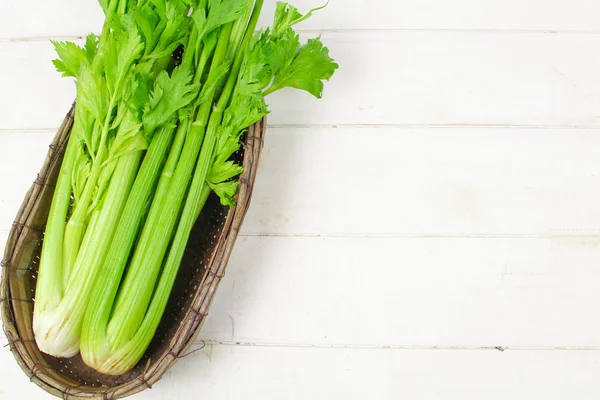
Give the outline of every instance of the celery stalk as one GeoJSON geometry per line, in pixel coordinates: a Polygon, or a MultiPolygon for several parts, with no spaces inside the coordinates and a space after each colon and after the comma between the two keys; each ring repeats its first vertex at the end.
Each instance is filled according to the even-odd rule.
{"type": "MultiPolygon", "coordinates": [[[[81,327],[89,298],[101,265],[119,220],[141,158],[141,153],[137,152],[120,159],[116,168],[101,211],[94,211],[90,224],[92,228],[87,231],[83,239],[79,257],[75,267],[82,273],[76,274],[67,287],[59,303],[52,308],[39,308],[36,300],[34,315],[34,331],[37,343],[41,350],[49,354],[60,357],[72,357],[78,353],[81,327]]],[[[36,294],[36,298],[44,299],[43,294],[36,294]]]]}
{"type": "MultiPolygon", "coordinates": [[[[165,200],[156,198],[153,202],[159,205],[160,210],[154,214],[152,208],[149,216],[125,278],[120,289],[113,314],[108,326],[108,335],[112,350],[120,348],[131,339],[139,327],[146,313],[160,270],[165,253],[172,237],[177,220],[191,179],[192,173],[204,136],[204,127],[210,113],[212,101],[212,95],[201,107],[187,139],[165,200]]],[[[209,74],[209,81],[214,76],[224,60],[232,27],[231,23],[222,27],[209,74]]],[[[157,209],[153,203],[153,210],[157,209]]]]}

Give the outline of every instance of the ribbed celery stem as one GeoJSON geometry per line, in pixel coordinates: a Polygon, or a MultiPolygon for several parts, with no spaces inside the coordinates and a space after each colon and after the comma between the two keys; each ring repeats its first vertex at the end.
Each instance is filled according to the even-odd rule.
{"type": "Polygon", "coordinates": [[[41,314],[49,312],[59,304],[63,295],[63,239],[71,196],[71,183],[76,155],[81,142],[72,136],[68,142],[55,189],[47,222],[41,256],[36,288],[36,301],[34,305],[34,326],[37,319],[41,314]]]}
{"type": "MultiPolygon", "coordinates": [[[[200,108],[196,121],[188,135],[171,184],[165,199],[155,199],[133,257],[119,293],[112,318],[108,327],[108,336],[112,350],[119,349],[134,336],[146,313],[165,254],[172,237],[189,185],[194,167],[204,137],[205,125],[212,107],[212,95],[207,100],[200,108]],[[152,212],[155,207],[155,201],[159,208],[159,212],[152,212]]],[[[232,26],[232,22],[222,27],[209,74],[208,80],[214,79],[219,68],[224,61],[232,26]]]]}
{"type": "Polygon", "coordinates": [[[174,127],[160,129],[155,134],[141,166],[129,195],[116,231],[102,265],[101,272],[94,286],[93,292],[85,314],[81,337],[81,352],[85,362],[93,364],[95,359],[100,358],[105,350],[106,327],[122,275],[125,268],[138,231],[143,218],[149,207],[152,195],[174,135],[174,127]]]}
{"type": "Polygon", "coordinates": [[[128,194],[138,169],[141,157],[141,151],[120,157],[101,208],[93,213],[89,228],[86,232],[81,245],[80,254],[75,267],[80,273],[76,274],[70,282],[59,304],[54,309],[36,313],[34,320],[34,330],[36,341],[41,350],[48,354],[60,357],[71,357],[79,353],[79,343],[81,328],[86,307],[90,298],[93,286],[122,212],[128,194]]]}
{"type": "MultiPolygon", "coordinates": [[[[118,227],[106,258],[102,272],[94,289],[94,294],[86,311],[81,340],[81,352],[84,360],[90,367],[99,364],[109,356],[106,331],[119,286],[133,247],[153,200],[157,203],[166,196],[176,164],[180,157],[189,124],[187,119],[179,123],[175,134],[175,128],[162,128],[154,134],[150,146],[138,173],[123,213],[124,217],[118,227]]],[[[188,71],[194,56],[194,51],[197,34],[195,27],[188,41],[181,67],[188,71]]],[[[205,61],[198,66],[193,81],[197,84],[204,72],[204,68],[211,54],[204,50],[201,58],[205,61]]]]}
{"type": "MultiPolygon", "coordinates": [[[[104,360],[103,364],[93,366],[99,371],[106,374],[117,375],[124,373],[134,367],[144,354],[154,335],[164,312],[179,268],[191,230],[198,216],[205,204],[211,191],[205,181],[206,172],[198,170],[206,168],[205,164],[198,164],[190,190],[186,200],[186,204],[159,281],[145,316],[140,325],[135,326],[136,330],[135,335],[121,346],[113,347],[113,352],[108,359],[104,360]]],[[[243,57],[242,51],[236,59],[218,104],[222,109],[227,105],[239,73],[243,57]]],[[[243,50],[250,39],[255,29],[262,5],[264,0],[258,0],[256,4],[241,47],[243,50]]],[[[213,113],[208,129],[215,129],[215,123],[221,119],[221,112],[213,113]]],[[[132,302],[129,306],[136,304],[132,302]]]]}

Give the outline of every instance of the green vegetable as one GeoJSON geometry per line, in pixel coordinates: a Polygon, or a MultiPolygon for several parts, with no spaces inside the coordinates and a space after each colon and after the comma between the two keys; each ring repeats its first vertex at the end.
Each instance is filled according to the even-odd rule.
{"type": "Polygon", "coordinates": [[[286,86],[304,90],[318,97],[337,66],[319,39],[311,39],[303,45],[291,26],[306,19],[314,10],[303,16],[292,6],[278,2],[273,28],[254,33],[264,0],[105,0],[100,3],[107,16],[101,37],[89,35],[83,48],[68,42],[55,44],[60,59],[53,62],[60,72],[76,79],[78,99],[74,126],[59,176],[46,229],[38,279],[34,315],[34,332],[40,350],[58,357],[71,357],[80,352],[87,365],[103,373],[119,375],[135,367],[151,342],[163,314],[192,229],[212,190],[224,205],[233,207],[242,167],[231,160],[246,129],[269,113],[263,97],[286,86]],[[182,45],[184,50],[179,66],[171,55],[182,45]]]}

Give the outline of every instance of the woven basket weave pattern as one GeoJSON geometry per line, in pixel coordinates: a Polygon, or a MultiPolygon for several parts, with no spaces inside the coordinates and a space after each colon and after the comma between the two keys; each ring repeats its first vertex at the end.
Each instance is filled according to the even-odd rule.
{"type": "Polygon", "coordinates": [[[59,359],[41,353],[34,340],[32,328],[33,303],[35,296],[35,285],[45,226],[60,165],[73,122],[74,108],[73,106],[58,131],[40,173],[26,196],[13,225],[6,247],[2,269],[2,280],[0,288],[0,302],[4,327],[10,348],[20,366],[31,380],[48,392],[62,398],[87,398],[110,399],[122,398],[151,387],[179,359],[188,353],[207,315],[250,202],[253,184],[256,174],[266,128],[264,120],[250,128],[244,138],[243,147],[235,156],[244,167],[237,196],[237,206],[231,210],[222,206],[216,196],[212,194],[193,229],[167,308],[152,343],[140,363],[129,373],[118,377],[102,375],[86,366],[79,356],[69,359],[59,359]]]}

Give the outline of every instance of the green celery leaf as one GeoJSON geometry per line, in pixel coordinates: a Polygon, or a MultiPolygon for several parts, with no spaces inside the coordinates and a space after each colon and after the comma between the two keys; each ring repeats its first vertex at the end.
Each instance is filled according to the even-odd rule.
{"type": "Polygon", "coordinates": [[[237,181],[229,181],[225,182],[216,184],[208,182],[209,187],[219,196],[221,204],[225,206],[231,207],[235,207],[236,204],[234,200],[234,197],[237,191],[239,185],[237,181]]]}
{"type": "Polygon", "coordinates": [[[109,146],[109,155],[103,166],[104,167],[113,162],[118,158],[133,152],[146,150],[148,148],[149,144],[141,131],[142,125],[136,115],[127,109],[120,119],[120,123],[115,137],[109,146]]]}
{"type": "Polygon", "coordinates": [[[76,137],[85,144],[88,153],[91,157],[95,155],[95,151],[92,147],[92,138],[94,126],[94,119],[92,115],[84,108],[78,106],[71,135],[72,137],[76,137]]]}
{"type": "Polygon", "coordinates": [[[98,62],[94,63],[94,74],[104,73],[108,87],[111,93],[115,90],[116,83],[118,75],[117,69],[118,59],[118,43],[114,33],[111,32],[106,38],[106,40],[103,53],[104,55],[103,59],[97,58],[98,62]],[[102,68],[102,72],[99,72],[100,68],[102,68]]]}
{"type": "Polygon", "coordinates": [[[154,9],[148,4],[141,7],[137,7],[133,12],[133,16],[144,38],[145,51],[145,55],[150,54],[158,42],[161,33],[164,28],[160,28],[160,24],[166,25],[166,23],[162,21],[154,9]]]}
{"type": "Polygon", "coordinates": [[[156,59],[150,58],[151,59],[145,58],[147,59],[140,60],[140,62],[135,65],[135,71],[139,74],[143,76],[147,79],[150,80],[155,78],[155,73],[154,68],[156,63],[156,59]]]}
{"type": "Polygon", "coordinates": [[[268,31],[261,34],[253,35],[248,48],[245,52],[244,60],[239,74],[236,88],[236,92],[244,95],[257,94],[262,94],[262,90],[268,86],[272,79],[271,67],[267,61],[271,56],[269,45],[270,36],[268,31]]]}
{"type": "Polygon", "coordinates": [[[85,50],[88,61],[91,65],[97,53],[98,49],[98,38],[94,33],[90,34],[86,37],[85,50]]]}
{"type": "Polygon", "coordinates": [[[134,152],[147,150],[149,145],[148,141],[144,137],[139,131],[142,125],[138,124],[136,128],[137,128],[138,132],[127,137],[122,139],[116,139],[112,147],[112,151],[113,153],[110,161],[117,158],[134,152]]]}
{"type": "Polygon", "coordinates": [[[280,37],[282,33],[292,26],[301,22],[311,17],[313,13],[326,7],[327,3],[323,6],[312,9],[304,16],[293,6],[284,2],[277,2],[273,26],[273,33],[275,37],[280,37]]]}
{"type": "Polygon", "coordinates": [[[85,49],[72,42],[68,42],[51,41],[59,57],[59,59],[52,61],[58,71],[62,73],[63,76],[68,77],[77,77],[79,74],[80,67],[82,63],[89,64],[88,55],[85,49]]]}
{"type": "Polygon", "coordinates": [[[189,18],[184,14],[177,10],[176,6],[169,3],[167,3],[165,20],[166,24],[159,37],[159,41],[151,56],[155,58],[160,58],[170,56],[177,47],[182,44],[189,29],[189,18]]]}
{"type": "Polygon", "coordinates": [[[124,15],[119,18],[119,22],[114,24],[113,31],[108,36],[106,44],[106,53],[104,70],[109,91],[110,94],[118,99],[120,97],[123,83],[132,66],[143,50],[144,47],[132,16],[128,15],[124,15]]]}
{"type": "Polygon", "coordinates": [[[248,0],[208,0],[208,6],[209,10],[203,30],[201,32],[200,38],[203,38],[207,34],[220,27],[221,26],[233,21],[240,17],[245,11],[248,6],[248,0]]]}
{"type": "Polygon", "coordinates": [[[232,161],[226,161],[226,162],[214,164],[210,170],[207,179],[208,181],[215,184],[225,182],[239,175],[243,172],[243,167],[237,164],[232,161]]]}
{"type": "Polygon", "coordinates": [[[266,44],[263,51],[268,62],[269,67],[272,76],[277,76],[283,70],[285,70],[295,58],[298,51],[301,46],[299,36],[290,27],[282,37],[276,37],[272,34],[270,39],[266,44]]]}
{"type": "Polygon", "coordinates": [[[169,2],[173,5],[176,10],[178,14],[182,14],[187,13],[190,8],[195,8],[198,2],[197,0],[191,1],[193,0],[172,0],[169,2]]]}
{"type": "Polygon", "coordinates": [[[124,78],[132,65],[143,49],[143,45],[140,37],[134,27],[131,27],[125,31],[119,42],[117,69],[119,77],[124,78]]]}
{"type": "Polygon", "coordinates": [[[231,127],[235,132],[239,132],[249,127],[260,120],[269,113],[269,111],[261,96],[255,95],[236,95],[225,112],[223,124],[231,127]]]}
{"type": "Polygon", "coordinates": [[[199,95],[194,104],[197,108],[203,103],[209,100],[214,92],[220,85],[226,76],[230,69],[229,65],[225,64],[220,64],[214,71],[214,75],[211,80],[205,82],[199,95]]]}
{"type": "Polygon", "coordinates": [[[204,32],[206,25],[207,20],[206,15],[206,10],[203,8],[199,8],[194,10],[191,16],[192,20],[197,31],[200,33],[204,32]]]}
{"type": "Polygon", "coordinates": [[[319,38],[309,40],[307,44],[303,45],[289,64],[280,68],[278,72],[274,76],[272,86],[268,89],[267,94],[286,87],[290,87],[307,91],[318,98],[322,98],[323,84],[323,80],[329,80],[339,65],[330,57],[328,48],[324,46],[319,38]]]}
{"type": "Polygon", "coordinates": [[[149,102],[152,90],[152,81],[147,75],[137,74],[132,74],[132,89],[131,98],[128,102],[130,112],[134,113],[140,122],[142,119],[144,106],[149,102]]]}
{"type": "Polygon", "coordinates": [[[156,11],[161,18],[162,19],[166,19],[166,13],[167,15],[166,6],[166,0],[150,0],[150,1],[154,6],[156,11]]]}
{"type": "Polygon", "coordinates": [[[214,160],[213,164],[217,165],[225,162],[229,160],[232,155],[241,147],[240,138],[242,132],[235,131],[229,126],[220,126],[219,129],[219,134],[215,148],[215,153],[214,160]]]}
{"type": "Polygon", "coordinates": [[[177,67],[171,77],[164,71],[158,76],[151,96],[144,108],[143,123],[146,131],[151,132],[160,126],[169,121],[174,114],[179,110],[185,107],[197,97],[198,85],[191,84],[192,76],[181,67],[177,67]]]}
{"type": "Polygon", "coordinates": [[[107,113],[108,104],[107,99],[108,98],[106,85],[102,77],[92,73],[91,69],[85,64],[81,64],[80,68],[79,77],[77,81],[77,85],[78,107],[82,106],[89,111],[96,121],[104,121],[107,113]]]}

